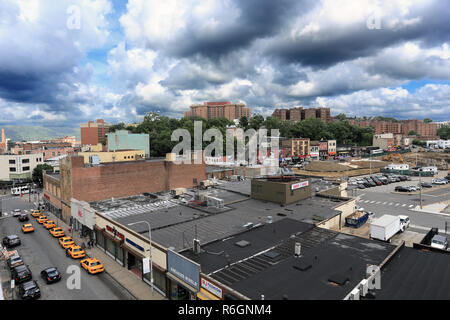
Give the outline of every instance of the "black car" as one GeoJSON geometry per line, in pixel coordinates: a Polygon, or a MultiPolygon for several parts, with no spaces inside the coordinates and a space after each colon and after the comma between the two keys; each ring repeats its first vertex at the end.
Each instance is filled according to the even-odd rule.
{"type": "Polygon", "coordinates": [[[370,177],[376,184],[377,186],[381,186],[382,184],[382,182],[376,177],[370,177]]]}
{"type": "Polygon", "coordinates": [[[357,183],[357,187],[360,189],[365,189],[366,187],[365,188],[364,184],[360,184],[362,183],[358,184],[357,183]]]}
{"type": "Polygon", "coordinates": [[[396,188],[395,186],[395,191],[400,192],[408,192],[412,191],[408,188],[401,186],[397,186],[396,188]]]}
{"type": "Polygon", "coordinates": [[[41,276],[47,283],[48,284],[60,281],[62,277],[58,270],[54,267],[50,267],[41,271],[41,276]]]}
{"type": "Polygon", "coordinates": [[[20,238],[16,235],[10,235],[8,236],[3,238],[3,242],[2,240],[3,245],[7,247],[7,248],[11,248],[17,246],[18,246],[22,243],[21,242],[20,238]]]}
{"type": "Polygon", "coordinates": [[[431,188],[434,186],[432,184],[423,182],[422,181],[421,186],[424,188],[431,188]]]}
{"type": "Polygon", "coordinates": [[[21,298],[21,299],[25,300],[30,299],[37,299],[41,297],[40,289],[36,281],[32,280],[33,281],[28,281],[24,283],[22,283],[19,287],[19,294],[21,298]]]}
{"type": "Polygon", "coordinates": [[[375,187],[376,185],[376,184],[373,180],[369,178],[365,178],[366,182],[367,181],[371,187],[375,187]]]}
{"type": "Polygon", "coordinates": [[[12,269],[11,275],[12,279],[14,279],[16,283],[22,283],[28,281],[32,279],[32,273],[30,269],[25,265],[20,265],[22,266],[18,266],[12,269]]]}
{"type": "Polygon", "coordinates": [[[22,259],[19,255],[13,255],[15,256],[11,256],[7,261],[7,264],[10,269],[12,269],[16,267],[24,264],[24,263],[22,259]]]}
{"type": "Polygon", "coordinates": [[[383,177],[378,177],[378,178],[381,182],[384,186],[385,185],[389,184],[389,182],[387,178],[383,177]]]}
{"type": "Polygon", "coordinates": [[[402,181],[406,181],[407,179],[407,177],[405,176],[399,176],[400,180],[402,181]]]}
{"type": "Polygon", "coordinates": [[[30,221],[29,220],[29,218],[27,214],[24,213],[20,215],[18,219],[20,222],[30,221]]]}

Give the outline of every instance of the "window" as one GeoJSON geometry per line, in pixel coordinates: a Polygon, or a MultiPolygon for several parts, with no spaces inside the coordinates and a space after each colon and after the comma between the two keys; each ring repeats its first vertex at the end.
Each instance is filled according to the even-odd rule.
{"type": "Polygon", "coordinates": [[[23,166],[23,171],[29,171],[30,169],[30,167],[28,166],[24,167],[23,166]]]}
{"type": "Polygon", "coordinates": [[[22,163],[24,164],[25,163],[29,163],[29,159],[22,159],[22,163]]]}
{"type": "Polygon", "coordinates": [[[16,168],[12,167],[10,167],[9,170],[11,172],[16,172],[16,168]]]}
{"type": "Polygon", "coordinates": [[[9,164],[15,164],[16,163],[15,160],[9,160],[9,164]]]}
{"type": "Polygon", "coordinates": [[[198,182],[197,183],[197,178],[193,178],[193,184],[197,184],[198,182]]]}

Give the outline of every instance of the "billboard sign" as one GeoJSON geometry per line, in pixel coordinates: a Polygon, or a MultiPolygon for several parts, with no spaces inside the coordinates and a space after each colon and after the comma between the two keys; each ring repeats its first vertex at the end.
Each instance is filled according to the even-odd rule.
{"type": "Polygon", "coordinates": [[[308,181],[302,181],[304,182],[296,183],[291,185],[291,190],[295,190],[301,188],[306,187],[310,184],[309,183],[308,181]]]}
{"type": "Polygon", "coordinates": [[[200,275],[200,265],[178,254],[171,250],[167,250],[167,254],[168,268],[168,272],[175,276],[181,280],[194,288],[198,291],[200,287],[199,283],[200,275]]]}
{"type": "Polygon", "coordinates": [[[202,278],[201,281],[201,286],[209,292],[220,298],[222,298],[222,289],[217,286],[204,278],[202,278]]]}

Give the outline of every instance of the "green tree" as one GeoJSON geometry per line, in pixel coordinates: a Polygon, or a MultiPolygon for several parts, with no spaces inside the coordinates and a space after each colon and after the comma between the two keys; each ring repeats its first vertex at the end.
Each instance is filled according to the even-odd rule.
{"type": "Polygon", "coordinates": [[[426,118],[422,121],[425,123],[429,123],[433,122],[433,120],[429,118],[426,118]]]}
{"type": "Polygon", "coordinates": [[[41,187],[43,186],[43,171],[53,171],[53,167],[51,165],[47,164],[40,164],[35,167],[32,174],[32,181],[41,187]]]}
{"type": "Polygon", "coordinates": [[[439,138],[446,140],[450,139],[450,126],[446,125],[445,125],[441,127],[437,130],[437,135],[441,137],[439,138]]]}
{"type": "Polygon", "coordinates": [[[411,136],[417,136],[417,132],[416,132],[413,130],[412,130],[408,132],[408,135],[411,136]]]}
{"type": "Polygon", "coordinates": [[[239,121],[239,126],[244,129],[244,131],[248,129],[249,123],[248,118],[246,117],[241,117],[239,121]]]}
{"type": "Polygon", "coordinates": [[[337,116],[336,117],[338,120],[343,121],[347,119],[346,115],[343,113],[342,113],[337,116]]]}

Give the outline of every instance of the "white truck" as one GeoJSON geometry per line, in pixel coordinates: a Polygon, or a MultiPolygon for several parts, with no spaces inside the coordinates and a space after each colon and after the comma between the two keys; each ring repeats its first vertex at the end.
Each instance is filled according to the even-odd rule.
{"type": "Polygon", "coordinates": [[[448,242],[446,237],[441,235],[434,235],[434,236],[431,241],[431,247],[437,248],[443,250],[447,250],[448,246],[448,242]]]}
{"type": "Polygon", "coordinates": [[[373,239],[377,239],[383,241],[391,242],[392,237],[399,232],[403,232],[409,225],[410,221],[408,216],[400,216],[384,215],[381,217],[373,220],[370,224],[370,237],[373,239]]]}

